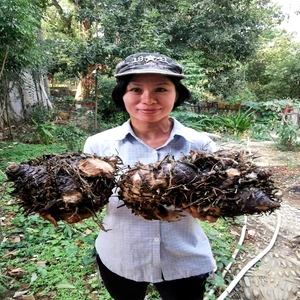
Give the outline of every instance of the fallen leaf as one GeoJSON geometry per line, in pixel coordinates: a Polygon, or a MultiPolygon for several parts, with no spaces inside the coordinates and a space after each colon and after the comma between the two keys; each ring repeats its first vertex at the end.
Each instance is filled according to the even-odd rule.
{"type": "Polygon", "coordinates": [[[18,251],[11,251],[7,253],[2,257],[5,257],[14,258],[16,255],[18,251]]]}
{"type": "Polygon", "coordinates": [[[88,229],[85,231],[85,234],[89,235],[90,234],[93,232],[92,230],[88,229]]]}
{"type": "Polygon", "coordinates": [[[231,234],[235,236],[239,236],[241,234],[239,232],[232,230],[231,229],[230,234],[231,234]]]}
{"type": "Polygon", "coordinates": [[[20,236],[15,236],[14,238],[14,242],[17,243],[19,243],[21,240],[20,236]]]}
{"type": "Polygon", "coordinates": [[[13,298],[17,298],[24,295],[28,293],[29,290],[25,290],[23,291],[19,291],[15,292],[14,296],[13,297],[13,298]]]}
{"type": "Polygon", "coordinates": [[[91,296],[92,300],[96,300],[99,299],[99,296],[97,291],[93,291],[90,296],[91,296]]]}
{"type": "Polygon", "coordinates": [[[250,237],[254,237],[256,234],[256,230],[252,229],[251,229],[247,231],[247,233],[250,237]]]}
{"type": "Polygon", "coordinates": [[[8,273],[10,276],[17,277],[22,277],[25,272],[22,268],[18,268],[8,271],[8,273]]]}
{"type": "Polygon", "coordinates": [[[49,264],[49,262],[47,261],[40,261],[36,262],[36,265],[39,266],[45,266],[49,264]]]}

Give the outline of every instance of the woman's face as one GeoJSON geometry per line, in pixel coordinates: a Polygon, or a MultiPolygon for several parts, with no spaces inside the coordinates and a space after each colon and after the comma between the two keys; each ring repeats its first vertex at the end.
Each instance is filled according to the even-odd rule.
{"type": "Polygon", "coordinates": [[[169,114],[172,110],[177,97],[175,86],[171,80],[166,76],[155,74],[142,74],[140,75],[136,75],[132,77],[127,86],[123,99],[125,107],[131,118],[146,122],[156,122],[169,117],[169,114]]]}

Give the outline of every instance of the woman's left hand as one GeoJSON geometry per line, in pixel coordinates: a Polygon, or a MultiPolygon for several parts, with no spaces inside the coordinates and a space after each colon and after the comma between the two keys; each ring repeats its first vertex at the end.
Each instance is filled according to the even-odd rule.
{"type": "Polygon", "coordinates": [[[219,219],[212,216],[204,216],[199,213],[196,207],[192,206],[187,207],[187,205],[186,204],[182,204],[183,209],[190,214],[195,218],[200,219],[202,221],[208,221],[209,223],[213,223],[217,221],[219,219]]]}

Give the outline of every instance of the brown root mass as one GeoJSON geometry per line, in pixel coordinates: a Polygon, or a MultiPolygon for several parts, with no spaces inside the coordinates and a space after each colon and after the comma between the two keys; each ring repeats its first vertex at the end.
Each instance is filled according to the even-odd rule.
{"type": "Polygon", "coordinates": [[[169,155],[162,160],[152,164],[146,165],[139,163],[119,173],[121,160],[118,156],[104,157],[80,153],[69,153],[57,155],[46,155],[18,165],[10,165],[5,172],[9,181],[13,182],[14,188],[13,195],[17,196],[19,205],[23,208],[25,215],[37,213],[57,227],[57,221],[63,220],[70,224],[75,223],[87,218],[94,217],[96,212],[100,212],[108,202],[114,187],[118,187],[120,197],[132,212],[149,220],[178,221],[182,216],[183,207],[197,207],[198,212],[204,216],[225,217],[234,217],[246,214],[254,214],[271,213],[280,206],[280,200],[276,198],[276,191],[270,169],[257,167],[252,161],[252,156],[243,151],[229,150],[221,150],[214,153],[209,153],[201,151],[193,151],[177,160],[169,155]],[[116,183],[116,176],[121,177],[116,183]]]}
{"type": "Polygon", "coordinates": [[[118,157],[114,156],[110,157],[99,157],[94,155],[79,153],[67,153],[56,155],[46,155],[18,165],[14,164],[10,165],[6,170],[6,174],[9,181],[13,182],[14,188],[13,195],[18,197],[18,203],[23,209],[25,215],[37,213],[56,226],[58,220],[63,220],[70,224],[75,223],[90,217],[94,217],[96,212],[100,212],[107,203],[110,196],[115,185],[115,174],[117,171],[117,165],[122,162],[118,157]]]}
{"type": "Polygon", "coordinates": [[[123,174],[117,184],[120,189],[119,194],[125,205],[138,215],[150,220],[154,219],[159,220],[176,221],[182,217],[181,211],[183,204],[188,207],[193,206],[197,208],[198,212],[204,216],[225,217],[235,217],[239,215],[269,213],[280,207],[280,202],[275,195],[277,191],[274,185],[271,172],[267,169],[257,167],[252,161],[251,156],[244,152],[232,150],[221,150],[214,153],[209,153],[201,151],[193,151],[176,161],[169,155],[165,159],[154,164],[145,165],[138,163],[123,174]]]}

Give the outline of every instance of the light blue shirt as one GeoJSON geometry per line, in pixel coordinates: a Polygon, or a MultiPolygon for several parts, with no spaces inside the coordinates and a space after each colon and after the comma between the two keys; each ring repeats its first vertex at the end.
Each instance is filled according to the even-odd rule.
{"type": "MultiPolygon", "coordinates": [[[[96,249],[103,263],[113,272],[128,279],[155,283],[165,280],[172,280],[194,276],[210,272],[216,267],[208,240],[200,225],[199,220],[184,212],[186,216],[175,222],[170,222],[155,220],[147,220],[132,213],[130,209],[122,205],[123,201],[114,193],[110,199],[103,222],[105,228],[110,230],[106,232],[101,230],[96,240],[96,249]]],[[[118,155],[122,160],[125,166],[132,166],[138,161],[146,164],[153,163],[164,158],[167,154],[171,154],[177,159],[192,150],[216,151],[216,145],[207,135],[186,127],[174,119],[174,125],[170,137],[164,145],[156,149],[149,147],[135,135],[128,120],[121,126],[102,132],[88,138],[84,147],[84,152],[105,156],[118,155]]]]}

